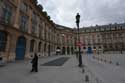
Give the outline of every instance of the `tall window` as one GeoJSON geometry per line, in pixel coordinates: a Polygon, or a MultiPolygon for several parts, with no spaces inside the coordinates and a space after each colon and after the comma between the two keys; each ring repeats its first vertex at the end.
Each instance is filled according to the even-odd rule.
{"type": "Polygon", "coordinates": [[[26,13],[28,10],[28,5],[24,3],[22,3],[20,8],[22,9],[20,10],[26,13]]]}
{"type": "Polygon", "coordinates": [[[20,22],[20,26],[21,30],[22,31],[26,32],[28,28],[27,29],[28,22],[27,24],[28,20],[28,17],[26,16],[21,16],[20,22]]]}
{"type": "Polygon", "coordinates": [[[0,30],[0,51],[5,51],[7,39],[7,36],[5,32],[1,32],[0,30]]]}
{"type": "Polygon", "coordinates": [[[34,34],[36,34],[37,28],[37,16],[35,12],[33,12],[32,15],[32,31],[30,31],[34,34]]]}
{"type": "Polygon", "coordinates": [[[10,23],[12,14],[12,10],[10,6],[8,5],[4,5],[2,9],[2,17],[1,17],[3,22],[6,23],[10,23]]]}
{"type": "Polygon", "coordinates": [[[35,41],[36,40],[31,40],[30,43],[30,52],[33,52],[34,51],[35,41]]]}
{"type": "Polygon", "coordinates": [[[39,24],[39,36],[41,39],[42,35],[41,36],[42,31],[41,26],[39,24]]]}

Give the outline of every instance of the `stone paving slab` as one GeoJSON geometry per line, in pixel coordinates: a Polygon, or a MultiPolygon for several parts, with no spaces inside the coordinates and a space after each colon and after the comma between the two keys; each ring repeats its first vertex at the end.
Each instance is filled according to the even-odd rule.
{"type": "Polygon", "coordinates": [[[56,59],[43,64],[40,65],[42,66],[61,66],[70,58],[68,57],[63,57],[56,59]]]}

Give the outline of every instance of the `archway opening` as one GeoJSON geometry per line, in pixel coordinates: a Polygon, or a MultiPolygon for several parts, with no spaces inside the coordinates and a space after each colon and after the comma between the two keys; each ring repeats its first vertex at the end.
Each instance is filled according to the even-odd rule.
{"type": "Polygon", "coordinates": [[[1,52],[5,51],[6,47],[7,40],[7,36],[6,32],[2,31],[0,31],[0,52],[1,52]]]}
{"type": "Polygon", "coordinates": [[[74,50],[72,46],[71,49],[71,53],[74,54],[74,50]]]}
{"type": "Polygon", "coordinates": [[[67,54],[70,54],[70,49],[71,48],[67,47],[67,54]]]}
{"type": "Polygon", "coordinates": [[[92,48],[90,47],[88,47],[88,54],[92,54],[92,48]]]}
{"type": "Polygon", "coordinates": [[[23,36],[22,36],[18,37],[18,38],[16,46],[16,60],[23,60],[25,55],[26,45],[26,38],[23,36]]]}
{"type": "Polygon", "coordinates": [[[62,49],[62,54],[65,55],[65,52],[66,50],[64,46],[62,49]]]}

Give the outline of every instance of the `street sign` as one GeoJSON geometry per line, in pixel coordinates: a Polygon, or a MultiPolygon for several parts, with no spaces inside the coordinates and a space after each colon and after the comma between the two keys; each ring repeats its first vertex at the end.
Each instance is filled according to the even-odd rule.
{"type": "Polygon", "coordinates": [[[84,45],[80,42],[78,42],[77,41],[76,46],[82,46],[84,45]]]}
{"type": "Polygon", "coordinates": [[[86,45],[82,42],[76,42],[75,45],[78,46],[84,46],[86,45]]]}

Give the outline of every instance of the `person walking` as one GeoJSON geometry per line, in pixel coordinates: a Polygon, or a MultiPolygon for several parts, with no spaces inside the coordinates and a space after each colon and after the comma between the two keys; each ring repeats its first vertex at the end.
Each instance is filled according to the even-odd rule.
{"type": "Polygon", "coordinates": [[[36,53],[35,52],[34,57],[31,62],[32,64],[32,68],[31,72],[35,72],[33,71],[38,72],[38,57],[36,53]]]}

